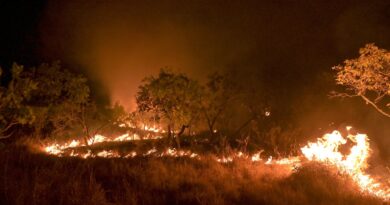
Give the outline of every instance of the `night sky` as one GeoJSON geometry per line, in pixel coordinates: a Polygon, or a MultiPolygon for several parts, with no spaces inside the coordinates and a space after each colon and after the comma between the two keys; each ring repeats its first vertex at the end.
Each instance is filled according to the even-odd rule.
{"type": "Polygon", "coordinates": [[[65,66],[88,75],[93,85],[97,97],[119,102],[129,109],[134,109],[134,95],[141,79],[147,75],[154,74],[162,67],[168,67],[188,74],[202,81],[211,71],[231,69],[239,70],[245,76],[255,76],[263,90],[274,92],[279,103],[298,110],[303,115],[296,118],[297,122],[307,125],[308,129],[316,130],[333,122],[344,123],[350,122],[370,131],[382,142],[389,143],[389,121],[380,116],[358,99],[354,99],[342,101],[329,99],[327,95],[335,88],[331,68],[346,59],[356,57],[360,47],[372,42],[383,48],[390,49],[390,1],[280,1],[125,1],[0,1],[0,65],[8,68],[13,61],[30,66],[58,60],[65,66]]]}

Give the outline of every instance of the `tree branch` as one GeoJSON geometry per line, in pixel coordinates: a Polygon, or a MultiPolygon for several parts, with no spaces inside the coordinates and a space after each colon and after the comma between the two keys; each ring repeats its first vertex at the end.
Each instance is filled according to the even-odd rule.
{"type": "Polygon", "coordinates": [[[376,103],[377,103],[383,99],[384,96],[385,98],[386,94],[387,93],[383,93],[381,94],[377,94],[377,96],[374,101],[376,103]]]}
{"type": "Polygon", "coordinates": [[[356,97],[360,95],[355,94],[341,93],[334,91],[333,91],[328,95],[330,99],[331,98],[335,98],[338,97],[342,98],[351,97],[356,97]]]}
{"type": "Polygon", "coordinates": [[[4,128],[3,128],[0,132],[3,133],[7,131],[13,126],[19,123],[15,122],[11,122],[4,128]]]}
{"type": "Polygon", "coordinates": [[[9,134],[4,136],[0,136],[0,139],[6,139],[10,137],[14,134],[14,131],[13,131],[9,134]]]}
{"type": "Polygon", "coordinates": [[[378,112],[385,116],[390,118],[390,113],[388,113],[384,111],[380,108],[373,102],[365,96],[363,95],[358,95],[363,98],[367,104],[369,104],[375,108],[378,112]]]}

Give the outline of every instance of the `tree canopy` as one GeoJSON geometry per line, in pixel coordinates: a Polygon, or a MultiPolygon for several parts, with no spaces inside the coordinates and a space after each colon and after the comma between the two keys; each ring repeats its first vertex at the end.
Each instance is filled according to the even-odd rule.
{"type": "Polygon", "coordinates": [[[123,108],[118,105],[107,108],[97,108],[95,102],[91,99],[89,86],[86,78],[82,75],[73,73],[66,69],[62,68],[58,62],[50,64],[42,64],[37,67],[23,68],[25,67],[15,63],[10,70],[10,76],[5,76],[0,72],[1,81],[0,92],[0,138],[7,138],[13,135],[16,130],[25,131],[23,134],[33,135],[38,137],[51,136],[68,136],[73,135],[86,137],[86,141],[103,127],[110,123],[114,124],[118,124],[117,119],[123,118],[124,112],[123,108]]]}
{"type": "MultiPolygon", "coordinates": [[[[35,117],[31,106],[29,106],[27,102],[31,99],[32,91],[37,90],[37,83],[32,80],[30,73],[24,72],[23,66],[17,64],[13,64],[11,71],[11,76],[9,82],[0,82],[6,86],[0,86],[0,138],[7,138],[13,134],[12,128],[17,125],[21,125],[30,124],[35,121],[35,117]]],[[[2,73],[0,68],[0,77],[3,77],[2,73]]]]}
{"type": "Polygon", "coordinates": [[[181,135],[184,130],[194,122],[199,115],[199,111],[201,105],[202,89],[198,82],[189,78],[183,74],[178,74],[162,69],[157,77],[152,76],[144,79],[142,84],[139,88],[136,98],[139,112],[152,113],[154,118],[162,123],[167,125],[168,129],[168,135],[173,134],[181,135]],[[177,133],[174,132],[179,129],[177,133]]]}
{"type": "Polygon", "coordinates": [[[339,93],[334,93],[335,96],[346,97],[360,97],[368,104],[374,107],[378,112],[387,117],[390,117],[390,103],[389,99],[390,95],[390,52],[384,49],[379,48],[373,44],[368,44],[359,50],[360,55],[358,58],[345,60],[343,64],[333,67],[333,69],[337,71],[336,78],[336,83],[345,87],[347,92],[339,93]]]}
{"type": "Polygon", "coordinates": [[[35,129],[37,135],[41,135],[44,129],[49,129],[50,133],[64,135],[65,131],[69,131],[75,124],[80,124],[75,122],[77,119],[81,118],[83,111],[90,101],[90,90],[85,77],[72,73],[68,70],[61,68],[60,63],[54,63],[52,64],[42,64],[36,68],[32,68],[31,71],[33,74],[33,79],[37,84],[37,89],[32,92],[32,98],[29,103],[32,105],[36,118],[35,129]]]}

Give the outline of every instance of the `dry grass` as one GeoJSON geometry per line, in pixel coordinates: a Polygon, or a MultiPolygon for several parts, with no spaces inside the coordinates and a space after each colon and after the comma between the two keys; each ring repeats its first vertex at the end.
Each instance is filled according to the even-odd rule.
{"type": "Polygon", "coordinates": [[[0,173],[0,204],[154,204],[298,204],[384,204],[380,200],[361,194],[348,178],[328,168],[315,164],[310,164],[291,174],[289,170],[279,166],[269,166],[258,163],[256,164],[244,161],[225,165],[207,159],[200,161],[188,159],[159,158],[111,159],[97,159],[83,160],[75,158],[56,158],[38,154],[32,154],[24,147],[8,147],[0,151],[0,159],[2,166],[0,173]]]}

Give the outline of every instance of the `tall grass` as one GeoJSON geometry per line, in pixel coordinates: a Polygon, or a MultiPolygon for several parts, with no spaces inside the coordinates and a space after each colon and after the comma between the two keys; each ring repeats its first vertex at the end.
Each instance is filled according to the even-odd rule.
{"type": "Polygon", "coordinates": [[[370,197],[359,192],[357,187],[346,177],[329,168],[315,164],[307,165],[294,172],[280,166],[270,166],[259,163],[252,163],[248,161],[242,161],[229,164],[221,164],[206,158],[200,161],[196,160],[179,158],[145,158],[123,159],[103,159],[99,158],[85,160],[74,158],[57,158],[29,152],[26,148],[18,146],[10,146],[0,151],[0,162],[3,166],[0,170],[0,204],[97,204],[144,204],[148,205],[165,204],[293,204],[301,205],[310,204],[384,204],[380,200],[370,197]]]}

